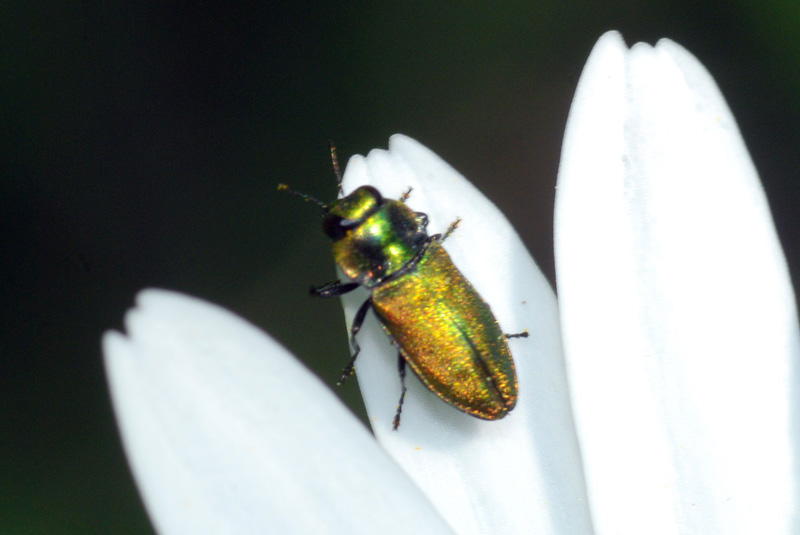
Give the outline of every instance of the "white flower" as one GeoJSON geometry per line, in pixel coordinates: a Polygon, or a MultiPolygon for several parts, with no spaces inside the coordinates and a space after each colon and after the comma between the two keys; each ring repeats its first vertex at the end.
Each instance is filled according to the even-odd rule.
{"type": "MultiPolygon", "coordinates": [[[[616,32],[600,39],[581,77],[565,136],[556,207],[556,254],[560,312],[551,289],[502,214],[459,174],[419,143],[396,134],[388,148],[349,160],[343,185],[345,192],[370,183],[391,199],[413,186],[409,206],[430,216],[429,232],[441,232],[459,215],[463,223],[445,244],[455,264],[485,297],[506,333],[529,329],[530,339],[510,340],[521,391],[517,406],[505,419],[487,423],[461,413],[432,395],[410,373],[401,429],[390,431],[400,390],[395,351],[370,313],[361,334],[357,374],[375,435],[374,439],[326,387],[267,335],[228,312],[193,298],[154,289],[142,292],[126,318],[126,334],[107,333],[104,342],[108,377],[127,454],[153,523],[160,533],[633,533],[789,533],[796,529],[797,475],[796,385],[800,338],[791,286],[760,184],[729,111],[710,77],[691,55],[669,41],[627,50],[616,32]]],[[[367,294],[355,291],[344,300],[348,322],[367,294]]]]}
{"type": "Polygon", "coordinates": [[[663,39],[654,49],[638,43],[628,52],[614,32],[599,40],[584,70],[568,120],[559,173],[555,226],[557,276],[566,360],[593,519],[597,533],[797,533],[800,529],[798,514],[798,363],[800,338],[794,298],[786,266],[761,185],[731,113],[713,80],[695,58],[676,44],[663,39]]]}

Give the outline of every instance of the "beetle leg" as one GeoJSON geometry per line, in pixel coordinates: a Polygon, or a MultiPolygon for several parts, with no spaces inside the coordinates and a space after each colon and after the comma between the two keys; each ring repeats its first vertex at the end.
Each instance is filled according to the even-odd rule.
{"type": "Polygon", "coordinates": [[[349,362],[342,372],[342,375],[337,385],[341,385],[349,376],[353,374],[354,368],[354,363],[360,351],[360,347],[356,340],[356,334],[360,331],[368,311],[372,304],[371,298],[368,298],[361,306],[358,310],[351,326],[351,343],[353,347],[353,353],[349,362]]]}
{"type": "Polygon", "coordinates": [[[342,295],[354,290],[359,287],[359,284],[354,282],[344,283],[341,281],[337,280],[318,287],[310,287],[310,295],[321,297],[332,297],[342,295]]]}
{"type": "Polygon", "coordinates": [[[411,192],[413,188],[409,186],[408,188],[401,196],[398,200],[404,203],[410,196],[411,192]]]}
{"type": "Polygon", "coordinates": [[[400,424],[402,409],[407,389],[405,384],[406,368],[406,363],[405,359],[399,351],[398,354],[398,370],[401,381],[401,395],[398,404],[395,416],[393,420],[393,430],[396,431],[400,424]]]}
{"type": "Polygon", "coordinates": [[[513,334],[504,334],[505,338],[509,339],[514,338],[526,338],[530,335],[529,334],[527,329],[522,332],[513,334]]]}
{"type": "Polygon", "coordinates": [[[459,216],[454,222],[450,224],[446,232],[442,235],[437,235],[436,239],[441,243],[445,241],[456,229],[460,225],[461,219],[459,216]]]}

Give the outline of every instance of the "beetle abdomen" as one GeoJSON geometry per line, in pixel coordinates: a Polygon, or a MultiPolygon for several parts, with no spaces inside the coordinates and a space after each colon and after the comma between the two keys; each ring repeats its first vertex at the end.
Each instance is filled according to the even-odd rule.
{"type": "Polygon", "coordinates": [[[415,267],[397,278],[375,287],[372,294],[372,305],[386,330],[398,345],[404,358],[424,384],[441,398],[465,412],[483,419],[500,419],[515,406],[517,395],[517,382],[514,366],[506,340],[490,309],[470,283],[453,264],[448,254],[437,241],[432,241],[415,267]]]}

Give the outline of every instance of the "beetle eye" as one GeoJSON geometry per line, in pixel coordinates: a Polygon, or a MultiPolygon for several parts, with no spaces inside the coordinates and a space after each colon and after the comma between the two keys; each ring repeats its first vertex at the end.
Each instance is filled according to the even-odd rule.
{"type": "Polygon", "coordinates": [[[345,237],[347,232],[346,219],[340,216],[332,214],[328,214],[323,219],[323,230],[325,233],[331,240],[336,241],[345,237]]]}

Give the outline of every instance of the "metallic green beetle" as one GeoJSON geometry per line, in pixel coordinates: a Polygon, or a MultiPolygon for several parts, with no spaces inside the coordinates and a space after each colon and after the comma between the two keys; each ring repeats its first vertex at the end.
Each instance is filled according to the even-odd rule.
{"type": "MultiPolygon", "coordinates": [[[[398,429],[405,392],[405,365],[409,365],[422,382],[441,399],[466,413],[482,419],[493,420],[503,418],[516,404],[518,387],[514,365],[506,337],[527,337],[527,332],[515,335],[504,335],[489,306],[455,266],[440,243],[457,227],[457,220],[444,235],[428,235],[426,229],[428,221],[425,214],[413,211],[405,204],[409,191],[398,200],[384,199],[375,187],[363,186],[329,205],[280,184],[279,188],[316,204],[323,209],[323,230],[332,241],[334,259],[350,282],[336,281],[311,290],[313,295],[328,297],[342,295],[364,285],[372,294],[358,309],[351,328],[351,341],[354,352],[339,384],[351,374],[360,349],[356,337],[370,308],[375,312],[383,328],[399,351],[398,366],[402,384],[402,391],[392,429],[398,429]]],[[[334,167],[339,177],[335,154],[332,148],[334,167]]]]}

